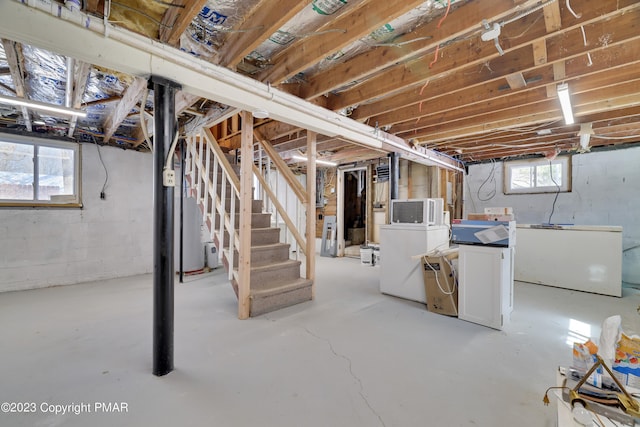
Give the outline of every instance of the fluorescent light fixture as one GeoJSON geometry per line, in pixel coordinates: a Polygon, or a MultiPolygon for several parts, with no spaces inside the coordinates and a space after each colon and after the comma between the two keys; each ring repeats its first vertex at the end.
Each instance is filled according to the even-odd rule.
{"type": "MultiPolygon", "coordinates": [[[[316,159],[316,163],[318,164],[330,166],[337,166],[337,163],[329,161],[316,159]]],[[[291,158],[300,161],[304,161],[304,162],[308,161],[308,158],[302,156],[294,155],[291,158]]]]}
{"type": "Polygon", "coordinates": [[[0,104],[7,104],[21,107],[25,107],[41,111],[67,116],[71,116],[86,117],[87,113],[81,110],[69,108],[59,105],[50,104],[16,97],[11,97],[0,95],[0,104]]]}
{"type": "Polygon", "coordinates": [[[574,120],[568,86],[565,82],[557,86],[557,93],[561,106],[562,112],[564,116],[566,126],[574,123],[574,120]]]}

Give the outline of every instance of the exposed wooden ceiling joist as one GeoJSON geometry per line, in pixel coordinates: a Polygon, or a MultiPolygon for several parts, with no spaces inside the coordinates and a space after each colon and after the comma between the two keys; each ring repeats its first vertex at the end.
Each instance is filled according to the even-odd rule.
{"type": "Polygon", "coordinates": [[[267,0],[261,0],[254,8],[249,15],[235,31],[228,36],[222,49],[219,56],[220,58],[219,63],[224,66],[234,67],[238,63],[253,50],[268,38],[280,28],[290,19],[307,6],[307,3],[297,0],[280,0],[275,8],[273,1],[267,0]]]}
{"type": "Polygon", "coordinates": [[[357,7],[333,20],[330,24],[323,27],[315,36],[303,38],[293,44],[277,56],[274,60],[274,65],[264,72],[260,73],[259,79],[276,85],[315,64],[329,55],[363,37],[401,15],[421,4],[424,0],[406,0],[400,3],[383,0],[369,0],[364,2],[362,6],[357,7]],[[290,53],[297,52],[296,56],[290,53]]]}
{"type": "Polygon", "coordinates": [[[174,0],[163,16],[162,23],[159,28],[159,37],[160,41],[174,46],[178,44],[180,37],[194,18],[202,9],[207,0],[174,0]]]}
{"type": "MultiPolygon", "coordinates": [[[[24,67],[24,59],[22,53],[22,47],[20,43],[2,38],[1,41],[3,45],[7,61],[9,65],[10,72],[15,89],[16,96],[22,98],[26,97],[25,83],[24,78],[25,74],[24,67]]],[[[28,109],[24,107],[20,107],[27,131],[32,132],[32,124],[28,109]]]]}

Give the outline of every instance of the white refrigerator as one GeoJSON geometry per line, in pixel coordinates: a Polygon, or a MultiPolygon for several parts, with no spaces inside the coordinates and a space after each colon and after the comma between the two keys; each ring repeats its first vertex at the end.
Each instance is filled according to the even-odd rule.
{"type": "Polygon", "coordinates": [[[422,261],[419,256],[437,249],[444,250],[449,247],[449,229],[448,225],[430,226],[419,224],[395,224],[380,226],[380,289],[382,293],[427,304],[424,282],[422,261]]]}

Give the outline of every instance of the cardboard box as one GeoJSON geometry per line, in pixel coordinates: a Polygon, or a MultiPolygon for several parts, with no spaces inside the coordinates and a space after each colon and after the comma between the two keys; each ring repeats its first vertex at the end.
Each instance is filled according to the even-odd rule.
{"type": "Polygon", "coordinates": [[[485,214],[506,215],[512,215],[513,211],[512,207],[488,207],[483,209],[485,214]]]}
{"type": "Polygon", "coordinates": [[[513,214],[500,214],[478,213],[469,213],[467,216],[469,220],[488,221],[513,221],[513,214]]]}
{"type": "Polygon", "coordinates": [[[456,276],[455,272],[452,267],[454,259],[458,258],[458,251],[457,247],[437,256],[423,256],[422,260],[424,280],[427,303],[427,310],[435,313],[458,317],[458,290],[456,276]]]}

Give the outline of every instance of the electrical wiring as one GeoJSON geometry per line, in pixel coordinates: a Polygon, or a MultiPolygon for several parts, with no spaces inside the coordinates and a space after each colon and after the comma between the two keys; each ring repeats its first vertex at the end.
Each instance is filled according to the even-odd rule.
{"type": "Polygon", "coordinates": [[[549,163],[550,173],[550,175],[551,179],[555,185],[556,185],[557,189],[552,206],[552,209],[550,215],[549,214],[548,224],[551,224],[551,219],[554,213],[555,209],[555,207],[561,188],[555,180],[553,176],[553,166],[551,160],[549,163]]]}
{"type": "Polygon", "coordinates": [[[611,140],[620,140],[632,138],[640,138],[640,135],[634,135],[617,137],[607,136],[596,135],[592,135],[592,137],[597,138],[611,140]]]}
{"type": "Polygon", "coordinates": [[[140,118],[140,123],[141,127],[147,147],[153,152],[153,146],[150,140],[150,135],[149,137],[146,121],[144,117],[145,111],[146,102],[148,95],[149,90],[150,89],[146,88],[143,94],[141,99],[140,118]]]}
{"type": "Polygon", "coordinates": [[[483,202],[489,201],[496,195],[497,191],[497,183],[495,178],[496,168],[496,161],[491,159],[492,167],[487,177],[480,186],[477,191],[476,195],[478,199],[483,202]],[[493,183],[493,188],[488,192],[486,198],[481,197],[480,193],[482,189],[487,183],[493,183]]]}
{"type": "Polygon", "coordinates": [[[505,37],[506,40],[512,40],[517,39],[524,36],[524,35],[545,15],[541,14],[523,31],[519,34],[515,36],[505,37]]]}
{"type": "Polygon", "coordinates": [[[430,62],[429,67],[430,68],[437,62],[438,58],[439,48],[439,43],[436,47],[433,61],[430,62]]]}
{"type": "Polygon", "coordinates": [[[452,266],[447,259],[443,256],[440,257],[445,260],[451,269],[452,273],[454,276],[454,282],[452,288],[451,286],[451,291],[446,291],[442,286],[438,277],[441,270],[436,270],[428,261],[424,260],[425,264],[434,272],[435,276],[436,283],[438,287],[443,295],[451,295],[455,292],[457,285],[457,279],[455,276],[452,266]]]}
{"type": "Polygon", "coordinates": [[[93,141],[97,148],[99,159],[104,169],[105,173],[105,180],[102,187],[100,194],[100,198],[103,199],[105,198],[105,193],[109,178],[109,174],[106,166],[102,157],[101,152],[100,146],[97,141],[95,137],[92,135],[91,137],[93,141]]]}
{"type": "Polygon", "coordinates": [[[573,10],[570,4],[570,0],[566,0],[566,6],[569,11],[576,19],[580,19],[581,15],[582,14],[576,14],[573,10]]]}
{"type": "Polygon", "coordinates": [[[449,13],[451,5],[451,0],[448,0],[447,8],[443,17],[442,17],[438,23],[437,28],[438,30],[441,26],[441,25],[447,17],[449,13]]]}
{"type": "Polygon", "coordinates": [[[389,42],[385,43],[369,44],[369,46],[374,47],[383,47],[388,46],[395,47],[399,47],[419,41],[429,40],[433,38],[432,36],[422,36],[424,37],[420,37],[413,39],[401,42],[389,42]]]}

